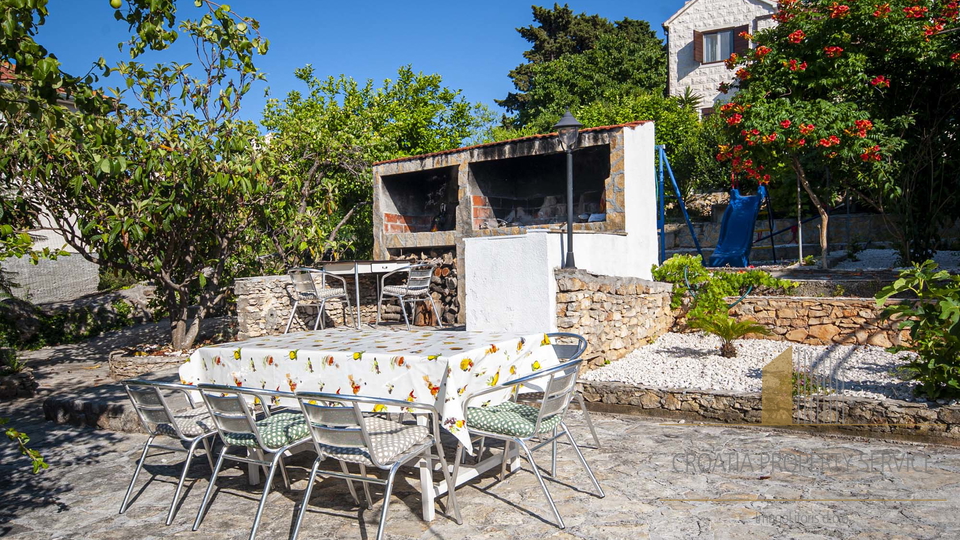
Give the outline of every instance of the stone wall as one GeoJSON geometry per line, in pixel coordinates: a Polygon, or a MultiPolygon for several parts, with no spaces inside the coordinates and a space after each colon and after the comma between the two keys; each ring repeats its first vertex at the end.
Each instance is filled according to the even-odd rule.
{"type": "MultiPolygon", "coordinates": [[[[930,402],[908,402],[897,400],[879,400],[847,396],[825,396],[795,401],[794,427],[842,433],[945,443],[956,445],[960,443],[960,405],[941,405],[930,402]]],[[[738,394],[725,392],[643,387],[614,382],[589,382],[583,381],[583,394],[591,409],[606,411],[671,417],[703,422],[744,423],[761,423],[761,395],[757,393],[738,394]]]]}
{"type": "MultiPolygon", "coordinates": [[[[732,310],[732,314],[739,319],[751,319],[766,326],[773,332],[767,339],[817,345],[836,343],[880,346],[885,347],[900,344],[907,336],[907,331],[897,329],[895,322],[881,321],[879,315],[883,308],[877,308],[873,298],[831,298],[748,296],[732,310]]],[[[736,299],[727,299],[731,303],[736,299]]]]}
{"type": "Polygon", "coordinates": [[[560,269],[556,272],[557,282],[557,331],[577,333],[584,336],[589,344],[584,357],[588,366],[596,367],[621,358],[660,335],[670,330],[675,320],[670,308],[671,285],[636,278],[601,276],[581,270],[560,269]]]}

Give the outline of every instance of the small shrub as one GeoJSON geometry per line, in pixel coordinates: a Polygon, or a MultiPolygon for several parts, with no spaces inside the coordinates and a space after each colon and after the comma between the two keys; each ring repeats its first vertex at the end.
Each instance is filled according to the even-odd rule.
{"type": "Polygon", "coordinates": [[[834,391],[824,386],[821,378],[811,373],[794,370],[791,375],[792,391],[792,397],[829,394],[834,391]]]}
{"type": "Polygon", "coordinates": [[[24,362],[19,359],[17,351],[11,348],[4,348],[0,348],[0,376],[15,374],[23,371],[26,366],[24,362]]]}
{"type": "Polygon", "coordinates": [[[876,295],[877,307],[881,306],[892,296],[899,293],[909,292],[916,296],[917,301],[886,306],[882,314],[883,319],[899,321],[899,328],[909,330],[910,342],[887,349],[891,352],[911,351],[918,355],[907,364],[905,372],[918,382],[915,393],[934,399],[945,397],[960,397],[960,319],[960,276],[938,269],[938,265],[930,259],[901,272],[895,282],[880,290],[876,295]]]}
{"type": "Polygon", "coordinates": [[[721,355],[726,358],[732,358],[737,356],[737,350],[732,341],[751,333],[756,334],[769,335],[770,331],[765,327],[751,320],[738,321],[725,312],[692,319],[689,324],[692,327],[717,336],[722,340],[721,355]]]}
{"type": "Polygon", "coordinates": [[[801,264],[803,266],[815,266],[817,262],[815,257],[812,255],[808,255],[804,257],[803,258],[801,264]]]}
{"type": "Polygon", "coordinates": [[[675,255],[658,267],[654,267],[652,271],[654,279],[674,284],[671,307],[675,309],[682,307],[684,297],[689,293],[693,297],[687,314],[688,318],[700,318],[720,312],[726,313],[729,308],[725,301],[726,297],[739,296],[747,292],[750,287],[789,291],[797,287],[797,283],[787,280],[775,278],[765,271],[753,269],[732,272],[722,271],[710,271],[704,268],[700,257],[689,255],[675,255]]]}

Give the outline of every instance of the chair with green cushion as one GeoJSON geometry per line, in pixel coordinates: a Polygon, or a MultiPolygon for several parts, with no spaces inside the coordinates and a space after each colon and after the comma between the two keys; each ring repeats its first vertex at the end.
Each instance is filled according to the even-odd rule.
{"type": "Polygon", "coordinates": [[[143,428],[149,435],[121,506],[120,515],[127,510],[136,480],[142,469],[149,452],[153,448],[188,453],[177,486],[166,520],[167,525],[171,524],[185,479],[198,444],[202,443],[212,470],[213,464],[209,440],[217,434],[215,428],[206,408],[196,406],[191,396],[192,386],[175,383],[139,380],[127,380],[122,383],[136,411],[143,428]],[[183,394],[188,406],[180,411],[171,407],[168,398],[177,393],[183,394]],[[188,449],[184,449],[182,445],[168,446],[154,442],[157,437],[174,438],[189,445],[188,449]]]}
{"type": "MultiPolygon", "coordinates": [[[[565,435],[597,491],[600,498],[605,497],[603,491],[563,420],[564,415],[575,392],[578,372],[582,359],[575,359],[521,378],[508,381],[469,395],[463,398],[466,426],[472,436],[504,440],[504,468],[512,444],[517,444],[523,451],[555,515],[559,528],[564,528],[564,524],[534,459],[533,452],[565,435]],[[544,390],[536,406],[510,401],[490,406],[472,407],[471,403],[491,393],[510,391],[521,386],[528,386],[544,390]],[[531,447],[527,444],[534,438],[540,440],[536,446],[531,447]]],[[[458,474],[463,447],[459,446],[455,460],[454,477],[458,474]]]]}
{"type": "Polygon", "coordinates": [[[288,393],[262,390],[245,390],[231,386],[200,384],[198,388],[224,445],[217,462],[193,527],[194,531],[198,530],[225,459],[227,459],[269,468],[249,539],[254,540],[278,464],[285,484],[289,490],[290,483],[282,459],[284,453],[294,447],[310,440],[306,422],[301,412],[281,412],[272,414],[265,404],[264,397],[293,397],[288,393]],[[258,398],[263,405],[264,417],[258,420],[248,404],[258,398]],[[229,449],[237,447],[244,448],[249,453],[245,456],[227,454],[229,449]]]}
{"type": "MultiPolygon", "coordinates": [[[[423,459],[431,469],[434,461],[438,460],[448,488],[446,512],[449,517],[452,508],[457,524],[462,523],[453,481],[440,440],[437,413],[433,406],[414,402],[361,396],[319,393],[298,392],[297,397],[308,424],[317,454],[291,538],[296,540],[307,508],[316,476],[320,475],[362,482],[368,505],[372,507],[372,500],[369,488],[370,483],[384,486],[384,497],[376,540],[381,540],[384,533],[394,478],[400,466],[423,459]],[[429,416],[430,426],[406,424],[384,418],[379,414],[364,411],[383,410],[387,407],[395,407],[425,413],[429,416]],[[320,463],[328,457],[338,460],[343,472],[319,470],[320,463]],[[366,473],[368,466],[388,471],[386,481],[366,473]],[[359,464],[360,475],[350,474],[346,463],[359,464]]],[[[358,499],[351,486],[351,493],[358,499]]]]}

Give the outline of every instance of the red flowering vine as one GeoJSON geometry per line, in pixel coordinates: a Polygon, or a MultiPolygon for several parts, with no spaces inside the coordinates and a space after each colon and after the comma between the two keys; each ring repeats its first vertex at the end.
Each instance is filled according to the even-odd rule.
{"type": "Polygon", "coordinates": [[[881,157],[879,153],[880,149],[879,145],[875,145],[868,148],[860,155],[862,161],[866,162],[871,161],[880,161],[881,157]]]}
{"type": "Polygon", "coordinates": [[[736,113],[732,115],[726,120],[728,125],[736,125],[742,122],[742,115],[738,113],[736,113]]]}
{"type": "Polygon", "coordinates": [[[807,135],[813,132],[815,128],[816,127],[812,124],[804,124],[800,123],[799,130],[802,135],[807,135]]]}
{"type": "Polygon", "coordinates": [[[828,147],[840,144],[840,139],[836,135],[832,135],[827,138],[821,138],[818,143],[821,147],[828,147]]]}
{"type": "Polygon", "coordinates": [[[960,63],[960,52],[956,53],[951,54],[950,58],[952,62],[956,63],[960,63]]]}
{"type": "Polygon", "coordinates": [[[849,14],[850,9],[849,6],[840,4],[834,2],[829,8],[831,18],[842,18],[849,14]]]}
{"type": "Polygon", "coordinates": [[[891,12],[891,8],[889,4],[885,3],[886,4],[881,4],[876,6],[877,9],[873,12],[873,17],[884,18],[891,12]]]}
{"type": "Polygon", "coordinates": [[[761,59],[772,51],[772,49],[766,46],[760,46],[756,48],[754,53],[756,58],[759,60],[761,59]]]}
{"type": "Polygon", "coordinates": [[[855,136],[862,138],[865,138],[869,130],[873,128],[873,122],[867,119],[868,120],[856,120],[852,129],[845,130],[846,135],[855,136]]]}
{"type": "Polygon", "coordinates": [[[738,61],[740,57],[736,53],[732,53],[727,59],[723,61],[727,69],[733,69],[738,61]]]}
{"type": "Polygon", "coordinates": [[[827,57],[836,58],[840,57],[843,51],[843,48],[836,46],[828,46],[823,49],[827,57]]]}
{"type": "Polygon", "coordinates": [[[788,35],[788,39],[791,43],[798,44],[807,36],[802,30],[797,30],[788,35]]]}
{"type": "Polygon", "coordinates": [[[804,71],[807,67],[807,62],[798,63],[798,60],[792,59],[788,62],[784,61],[784,65],[789,67],[790,71],[804,71]]]}
{"type": "Polygon", "coordinates": [[[888,87],[890,86],[890,80],[885,77],[885,76],[881,75],[872,79],[870,82],[871,85],[881,88],[888,87]]]}
{"type": "Polygon", "coordinates": [[[928,11],[929,11],[927,7],[923,6],[913,6],[911,7],[903,8],[904,13],[905,13],[907,18],[925,18],[928,11]]]}
{"type": "Polygon", "coordinates": [[[780,125],[785,129],[786,129],[790,127],[792,123],[791,120],[787,119],[782,121],[781,120],[780,125]]]}
{"type": "Polygon", "coordinates": [[[739,79],[744,80],[749,79],[750,75],[749,71],[744,68],[740,68],[736,71],[736,75],[739,79]]]}

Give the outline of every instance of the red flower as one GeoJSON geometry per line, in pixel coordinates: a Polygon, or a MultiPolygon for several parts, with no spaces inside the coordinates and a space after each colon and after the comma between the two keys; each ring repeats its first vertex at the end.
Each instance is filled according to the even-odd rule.
{"type": "Polygon", "coordinates": [[[814,131],[815,127],[813,124],[802,124],[799,126],[799,130],[802,135],[806,135],[814,131]]]}
{"type": "Polygon", "coordinates": [[[727,68],[732,70],[738,61],[739,57],[736,53],[731,53],[728,59],[724,60],[725,65],[727,68]]]}
{"type": "Polygon", "coordinates": [[[903,8],[904,13],[905,13],[907,18],[924,18],[928,12],[928,8],[924,6],[913,6],[911,7],[903,8]]]}
{"type": "Polygon", "coordinates": [[[835,46],[824,47],[824,51],[827,56],[831,58],[836,58],[840,57],[843,51],[843,47],[835,46]]]}
{"type": "Polygon", "coordinates": [[[733,126],[738,124],[742,122],[742,115],[738,113],[735,113],[726,120],[728,124],[729,125],[733,126]]]}
{"type": "Polygon", "coordinates": [[[788,35],[788,40],[792,43],[797,44],[801,42],[807,35],[801,30],[797,30],[788,35]]]}
{"type": "Polygon", "coordinates": [[[750,72],[743,68],[741,68],[736,71],[736,76],[741,79],[745,80],[750,78],[750,72]]]}
{"type": "Polygon", "coordinates": [[[721,83],[718,87],[718,91],[724,94],[728,93],[731,87],[732,86],[728,83],[724,82],[725,83],[721,83]]]}
{"type": "Polygon", "coordinates": [[[792,123],[791,120],[787,119],[782,121],[781,120],[780,125],[785,129],[786,129],[790,127],[792,123]]]}
{"type": "Polygon", "coordinates": [[[861,158],[863,162],[872,161],[880,161],[881,157],[879,153],[880,148],[877,144],[873,146],[868,148],[861,154],[861,158]]]}
{"type": "Polygon", "coordinates": [[[960,52],[956,53],[951,54],[950,59],[955,63],[960,63],[960,52]]]}
{"type": "Polygon", "coordinates": [[[819,140],[818,144],[823,147],[829,147],[840,143],[840,139],[835,135],[831,135],[829,138],[823,138],[819,140]]]}
{"type": "Polygon", "coordinates": [[[738,33],[738,36],[743,39],[748,40],[752,40],[753,36],[747,32],[746,31],[738,33]]]}
{"type": "Polygon", "coordinates": [[[890,81],[885,76],[881,75],[871,79],[870,84],[881,88],[890,86],[890,81]]]}
{"type": "Polygon", "coordinates": [[[848,15],[850,9],[848,6],[839,4],[835,2],[828,8],[830,11],[830,18],[841,18],[848,15]]]}
{"type": "Polygon", "coordinates": [[[886,15],[890,13],[891,9],[889,3],[884,4],[876,5],[877,9],[873,12],[873,16],[880,18],[886,17],[886,15]]]}
{"type": "Polygon", "coordinates": [[[927,38],[943,30],[944,26],[942,23],[938,22],[933,25],[924,25],[924,33],[927,38]]]}
{"type": "Polygon", "coordinates": [[[766,55],[773,51],[771,48],[764,46],[760,46],[755,49],[755,55],[757,59],[762,59],[766,55]]]}

